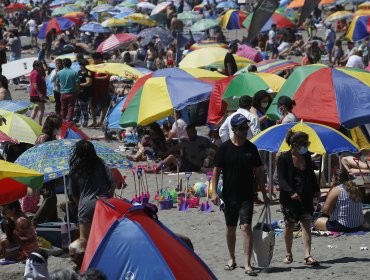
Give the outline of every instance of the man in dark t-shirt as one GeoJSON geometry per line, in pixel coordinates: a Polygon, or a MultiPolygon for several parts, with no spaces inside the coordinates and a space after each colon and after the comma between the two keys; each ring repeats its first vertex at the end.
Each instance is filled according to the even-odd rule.
{"type": "MultiPolygon", "coordinates": [[[[238,219],[240,220],[240,225],[243,235],[245,263],[245,273],[251,276],[257,275],[251,266],[252,240],[252,232],[251,227],[253,211],[253,204],[255,188],[255,179],[259,186],[265,186],[266,179],[264,173],[263,166],[256,146],[246,139],[249,127],[249,121],[243,114],[237,114],[231,118],[230,124],[234,133],[233,138],[221,145],[216,153],[214,160],[214,168],[212,182],[212,186],[217,186],[221,170],[223,174],[223,184],[222,197],[225,204],[224,212],[227,229],[226,227],[227,244],[229,251],[229,260],[224,270],[232,270],[236,268],[235,253],[236,230],[238,219]]],[[[218,197],[216,192],[212,192],[212,202],[218,205],[218,197]]],[[[261,187],[263,198],[265,203],[270,202],[265,192],[265,188],[261,187]]]]}
{"type": "Polygon", "coordinates": [[[238,48],[238,46],[236,42],[230,43],[229,50],[225,56],[224,61],[224,65],[225,73],[227,76],[231,76],[235,74],[237,71],[237,66],[233,55],[237,52],[238,48]]]}

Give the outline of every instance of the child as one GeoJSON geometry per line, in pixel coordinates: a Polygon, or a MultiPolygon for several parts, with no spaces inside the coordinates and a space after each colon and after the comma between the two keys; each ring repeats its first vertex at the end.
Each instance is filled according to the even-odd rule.
{"type": "Polygon", "coordinates": [[[6,218],[1,223],[1,229],[4,234],[5,232],[6,238],[1,240],[0,243],[0,258],[2,258],[8,261],[17,261],[19,256],[20,248],[20,247],[16,239],[17,239],[13,232],[15,229],[15,224],[13,220],[6,218]]]}

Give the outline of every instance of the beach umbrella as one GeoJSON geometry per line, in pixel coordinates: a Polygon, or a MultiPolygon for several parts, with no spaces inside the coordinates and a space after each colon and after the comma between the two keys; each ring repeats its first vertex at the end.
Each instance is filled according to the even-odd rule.
{"type": "Polygon", "coordinates": [[[107,28],[104,27],[100,24],[96,22],[90,22],[86,24],[85,24],[80,27],[80,31],[86,32],[101,33],[110,33],[111,31],[107,28]]]}
{"type": "Polygon", "coordinates": [[[366,68],[364,69],[370,72],[370,65],[366,68]]]}
{"type": "MultiPolygon", "coordinates": [[[[212,47],[208,48],[205,48],[193,51],[185,56],[179,64],[180,68],[200,68],[215,67],[219,67],[223,68],[224,58],[228,51],[226,49],[218,47],[212,47]]],[[[248,64],[255,64],[252,60],[238,56],[239,55],[234,55],[238,68],[242,68],[248,64]]]]}
{"type": "MultiPolygon", "coordinates": [[[[35,170],[43,174],[45,182],[62,177],[69,173],[69,160],[71,152],[74,146],[79,140],[75,139],[60,139],[58,140],[50,141],[33,147],[25,152],[17,159],[15,163],[35,170]]],[[[96,141],[91,141],[95,148],[97,154],[104,162],[108,167],[123,168],[128,168],[133,164],[127,160],[124,156],[116,152],[112,149],[96,141]]]]}
{"type": "Polygon", "coordinates": [[[201,15],[197,13],[188,11],[188,12],[179,13],[177,16],[178,18],[179,19],[183,21],[197,21],[201,19],[201,15]]]}
{"type": "Polygon", "coordinates": [[[87,7],[89,4],[89,0],[79,0],[75,2],[74,1],[74,5],[75,5],[82,7],[87,7]]]}
{"type": "Polygon", "coordinates": [[[350,18],[352,15],[352,13],[348,11],[339,11],[334,13],[333,13],[328,16],[325,20],[325,22],[333,22],[344,19],[350,18]]]}
{"type": "Polygon", "coordinates": [[[125,109],[121,116],[120,125],[124,127],[139,125],[148,125],[153,122],[160,120],[173,114],[175,110],[183,110],[186,106],[199,103],[208,99],[213,85],[193,78],[158,77],[147,79],[139,91],[129,100],[125,109]]]}
{"type": "Polygon", "coordinates": [[[162,46],[167,46],[171,43],[173,42],[174,38],[169,31],[163,28],[159,27],[153,27],[151,28],[147,28],[142,30],[138,35],[138,36],[142,37],[141,45],[145,46],[146,45],[151,41],[154,35],[156,35],[160,38],[162,46]]]}
{"type": "MultiPolygon", "coordinates": [[[[148,16],[143,14],[137,13],[133,13],[124,17],[124,19],[127,19],[135,23],[146,26],[154,26],[157,24],[156,21],[155,21],[148,16]]],[[[146,30],[145,28],[144,30],[146,30]]]]}
{"type": "Polygon", "coordinates": [[[31,108],[33,104],[31,102],[20,100],[2,100],[4,101],[0,101],[0,110],[3,110],[18,113],[22,113],[26,111],[30,108],[31,108]]]}
{"type": "MultiPolygon", "coordinates": [[[[228,10],[221,18],[220,24],[219,22],[220,27],[225,28],[229,30],[239,29],[244,28],[243,23],[246,19],[248,15],[245,13],[241,11],[237,10],[228,10]]],[[[222,2],[225,3],[229,3],[227,2],[222,2]]]]}
{"type": "Polygon", "coordinates": [[[208,113],[208,123],[213,126],[220,124],[227,110],[237,110],[238,106],[238,99],[242,96],[246,95],[253,97],[256,92],[260,90],[266,90],[270,89],[274,92],[278,92],[286,81],[278,75],[266,73],[244,73],[237,76],[233,76],[217,81],[214,86],[210,98],[210,103],[208,113]]]}
{"type": "Polygon", "coordinates": [[[152,10],[157,6],[149,2],[141,2],[137,4],[137,7],[140,8],[145,9],[152,10]]]}
{"type": "Polygon", "coordinates": [[[368,2],[363,3],[358,6],[358,9],[370,9],[370,1],[366,1],[368,2]]]}
{"type": "MultiPolygon", "coordinates": [[[[0,180],[9,178],[19,183],[25,184],[35,190],[41,188],[44,180],[44,175],[32,169],[30,169],[21,165],[1,160],[0,161],[0,180]]],[[[0,198],[1,196],[1,192],[5,190],[0,187],[0,198]]]]}
{"type": "Polygon", "coordinates": [[[126,100],[127,96],[125,96],[111,108],[107,114],[106,122],[107,124],[107,129],[120,129],[121,131],[122,127],[119,124],[122,113],[122,107],[123,107],[126,100]]]}
{"type": "Polygon", "coordinates": [[[206,30],[214,28],[218,26],[220,21],[219,19],[202,19],[198,21],[191,26],[191,31],[193,32],[197,32],[206,31],[206,30]]]}
{"type": "Polygon", "coordinates": [[[46,34],[53,29],[55,29],[57,33],[60,33],[60,31],[69,29],[69,28],[73,27],[76,23],[75,21],[69,18],[61,17],[55,17],[57,18],[53,18],[46,22],[44,22],[42,26],[38,35],[39,38],[41,39],[45,39],[46,34]]]}
{"type": "Polygon", "coordinates": [[[114,18],[121,19],[122,19],[131,14],[135,12],[129,12],[125,11],[127,12],[121,12],[117,14],[114,15],[114,18]]]}
{"type": "Polygon", "coordinates": [[[97,52],[101,52],[103,53],[114,50],[115,49],[129,46],[129,45],[137,39],[137,36],[132,34],[126,33],[123,33],[119,34],[113,34],[105,40],[98,46],[97,51],[97,52]]]}
{"type": "Polygon", "coordinates": [[[12,202],[16,201],[27,195],[27,186],[24,184],[16,181],[10,178],[6,178],[4,179],[0,179],[0,205],[8,204],[12,202]]]}
{"type": "Polygon", "coordinates": [[[138,3],[139,3],[138,0],[126,0],[122,2],[118,5],[116,6],[121,7],[126,7],[135,8],[138,3]]]}
{"type": "Polygon", "coordinates": [[[74,5],[72,6],[67,6],[59,7],[54,9],[51,15],[53,16],[64,15],[68,13],[75,12],[79,12],[81,11],[79,7],[74,5]]]}
{"type": "Polygon", "coordinates": [[[112,9],[113,7],[112,5],[108,4],[103,4],[99,5],[95,7],[90,11],[93,13],[102,13],[112,9]]]}
{"type": "Polygon", "coordinates": [[[280,96],[287,96],[293,99],[296,104],[293,111],[298,118],[307,121],[320,123],[337,128],[341,125],[348,129],[370,122],[370,73],[364,70],[352,68],[333,68],[322,65],[309,65],[296,68],[284,84],[268,109],[267,114],[270,119],[276,120],[281,117],[277,112],[277,101],[280,96]]]}
{"type": "MultiPolygon", "coordinates": [[[[291,28],[296,26],[296,23],[297,17],[293,9],[285,8],[278,8],[273,14],[263,27],[262,26],[261,32],[266,32],[270,29],[272,24],[276,24],[279,29],[290,27],[291,28]]],[[[253,15],[251,12],[243,22],[243,26],[248,29],[249,29],[253,15]]]]}
{"type": "Polygon", "coordinates": [[[369,16],[370,14],[370,9],[361,9],[363,10],[358,10],[352,14],[353,17],[360,16],[369,16]]]}
{"type": "Polygon", "coordinates": [[[343,152],[350,152],[357,153],[358,149],[357,145],[352,140],[335,129],[324,125],[308,122],[295,122],[291,123],[283,124],[273,126],[265,130],[253,137],[250,141],[256,145],[259,150],[265,150],[271,152],[281,152],[291,150],[285,139],[287,133],[290,129],[295,132],[304,132],[308,134],[310,143],[308,148],[311,153],[316,153],[321,155],[326,154],[337,154],[343,152]]]}
{"type": "Polygon", "coordinates": [[[88,140],[91,138],[88,136],[75,125],[65,121],[64,120],[60,129],[61,131],[59,135],[57,135],[57,138],[62,139],[76,139],[80,140],[83,139],[88,140]]]}
{"type": "Polygon", "coordinates": [[[163,13],[165,12],[167,7],[171,5],[171,2],[164,2],[157,4],[153,10],[152,10],[150,15],[153,16],[157,14],[163,13]]]}
{"type": "Polygon", "coordinates": [[[104,27],[110,28],[111,27],[127,26],[131,24],[130,23],[129,21],[125,19],[114,18],[110,18],[108,19],[107,19],[100,24],[104,27]]]}
{"type": "Polygon", "coordinates": [[[225,2],[218,3],[216,7],[217,8],[232,9],[239,9],[239,5],[232,1],[223,1],[225,2]]]}
{"type": "Polygon", "coordinates": [[[204,48],[217,47],[223,48],[227,49],[227,45],[223,43],[219,43],[213,40],[202,40],[198,42],[193,44],[189,49],[191,51],[192,51],[204,48]]]}
{"type": "Polygon", "coordinates": [[[53,1],[51,4],[50,2],[50,7],[60,6],[68,4],[72,4],[76,1],[74,0],[57,0],[53,1]]]}
{"type": "Polygon", "coordinates": [[[28,143],[30,144],[34,144],[37,138],[41,133],[41,126],[33,120],[27,116],[3,110],[0,110],[0,115],[6,119],[6,124],[0,125],[0,130],[10,137],[20,142],[28,143]]]}
{"type": "Polygon", "coordinates": [[[4,133],[5,132],[0,131],[0,143],[5,142],[13,143],[14,144],[18,143],[17,141],[11,138],[4,133]]]}
{"type": "MultiPolygon", "coordinates": [[[[272,60],[268,60],[262,61],[256,64],[257,70],[258,72],[267,73],[271,73],[276,74],[281,72],[285,70],[292,69],[301,65],[300,63],[289,60],[271,59],[272,60]]],[[[240,73],[248,72],[247,68],[248,66],[246,67],[241,69],[235,74],[242,74],[240,73]]]]}
{"type": "Polygon", "coordinates": [[[236,54],[241,57],[244,57],[249,59],[252,60],[257,63],[262,61],[263,59],[261,53],[255,49],[247,45],[240,45],[236,54]]]}
{"type": "Polygon", "coordinates": [[[102,64],[92,65],[87,65],[86,68],[91,71],[93,72],[102,73],[118,76],[123,78],[132,80],[136,80],[143,76],[141,72],[126,64],[120,63],[100,63],[102,64]]]}
{"type": "Polygon", "coordinates": [[[31,10],[31,8],[24,4],[18,3],[13,3],[5,7],[4,11],[8,13],[21,12],[23,12],[31,10]]]}
{"type": "Polygon", "coordinates": [[[288,6],[288,8],[299,8],[303,6],[305,1],[306,0],[292,0],[292,1],[288,6]]]}
{"type": "Polygon", "coordinates": [[[84,12],[80,12],[79,11],[75,12],[70,12],[64,15],[64,17],[69,18],[82,18],[86,17],[86,14],[84,12]]]}

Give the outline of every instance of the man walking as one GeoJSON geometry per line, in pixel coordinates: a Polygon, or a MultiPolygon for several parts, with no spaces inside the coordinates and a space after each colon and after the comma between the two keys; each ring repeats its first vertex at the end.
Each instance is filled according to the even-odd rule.
{"type": "MultiPolygon", "coordinates": [[[[223,184],[222,197],[225,203],[224,212],[226,224],[226,237],[229,254],[229,260],[225,267],[225,270],[234,270],[237,266],[235,256],[236,230],[238,219],[243,237],[244,259],[245,273],[251,276],[257,276],[251,265],[251,258],[253,243],[251,226],[253,213],[253,204],[255,188],[255,179],[261,187],[265,185],[266,179],[264,175],[263,166],[256,146],[246,139],[249,127],[249,120],[241,114],[237,114],[232,117],[230,122],[233,132],[233,138],[221,145],[216,153],[214,160],[215,167],[213,171],[212,186],[217,186],[221,171],[223,174],[223,184]]],[[[213,191],[211,200],[214,204],[218,205],[218,197],[217,192],[213,191]]],[[[264,187],[261,188],[265,204],[269,202],[264,187]]]]}
{"type": "Polygon", "coordinates": [[[79,78],[77,72],[76,72],[70,68],[72,64],[71,60],[66,57],[63,61],[63,69],[58,72],[56,78],[58,85],[61,97],[61,116],[63,120],[67,120],[68,122],[72,122],[75,104],[76,98],[79,93],[79,78]]]}
{"type": "Polygon", "coordinates": [[[229,50],[226,54],[224,60],[224,67],[225,75],[228,76],[233,76],[237,71],[237,65],[235,59],[233,55],[236,54],[236,53],[238,49],[238,45],[236,42],[232,42],[229,46],[229,50]]]}

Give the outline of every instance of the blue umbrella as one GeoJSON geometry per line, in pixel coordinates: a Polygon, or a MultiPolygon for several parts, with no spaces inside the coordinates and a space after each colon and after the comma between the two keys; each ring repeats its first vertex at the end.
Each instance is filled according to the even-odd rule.
{"type": "Polygon", "coordinates": [[[95,22],[91,22],[86,24],[85,23],[82,27],[81,25],[80,31],[88,32],[101,33],[107,33],[112,32],[109,29],[102,26],[99,23],[95,22]]]}
{"type": "Polygon", "coordinates": [[[225,1],[227,2],[222,2],[218,4],[217,4],[216,8],[224,8],[235,9],[239,9],[239,4],[238,6],[235,2],[229,1],[225,1]]]}
{"type": "Polygon", "coordinates": [[[120,101],[108,112],[107,117],[107,128],[110,129],[122,129],[122,128],[119,124],[122,113],[122,109],[124,104],[126,100],[126,97],[125,97],[120,101]]]}
{"type": "Polygon", "coordinates": [[[61,17],[55,17],[57,18],[53,18],[48,21],[44,22],[42,26],[38,35],[38,38],[43,39],[45,39],[46,34],[51,30],[54,28],[57,30],[66,30],[70,28],[75,25],[75,22],[67,18],[61,17]]]}
{"type": "Polygon", "coordinates": [[[169,45],[174,39],[170,32],[163,28],[159,27],[155,27],[151,28],[147,28],[141,31],[138,35],[139,36],[143,38],[141,42],[141,45],[147,45],[152,39],[154,35],[156,35],[160,38],[162,46],[165,47],[169,45]]]}
{"type": "Polygon", "coordinates": [[[0,101],[0,109],[3,110],[4,110],[17,113],[27,110],[33,105],[31,102],[18,100],[3,100],[5,101],[0,101]]]}
{"type": "Polygon", "coordinates": [[[50,7],[57,6],[59,6],[67,4],[71,4],[75,2],[75,0],[57,0],[53,1],[50,5],[50,7]]]}
{"type": "Polygon", "coordinates": [[[114,18],[118,18],[120,19],[125,17],[133,13],[134,12],[127,11],[123,11],[125,12],[121,12],[119,13],[114,15],[114,18]]]}
{"type": "MultiPolygon", "coordinates": [[[[45,182],[62,177],[69,173],[69,162],[70,154],[74,146],[79,140],[75,139],[62,139],[48,142],[33,147],[25,152],[17,159],[16,163],[23,166],[30,168],[44,174],[44,180],[45,182]]],[[[97,154],[104,162],[108,166],[112,168],[130,168],[133,164],[125,158],[122,154],[117,153],[112,149],[99,143],[101,142],[92,141],[97,154]]]]}
{"type": "Polygon", "coordinates": [[[101,4],[103,5],[99,5],[92,9],[91,12],[96,13],[100,13],[105,12],[112,9],[113,7],[112,5],[108,4],[101,4]]]}

